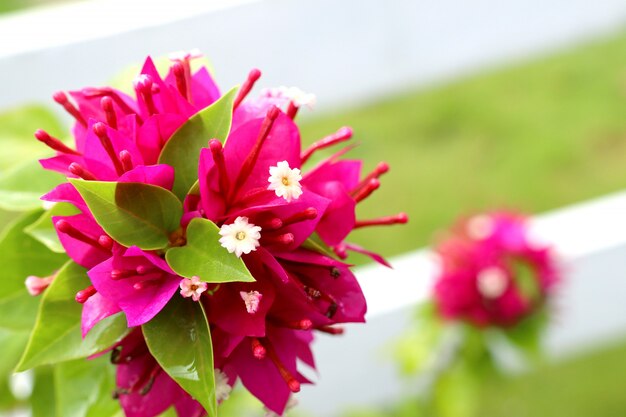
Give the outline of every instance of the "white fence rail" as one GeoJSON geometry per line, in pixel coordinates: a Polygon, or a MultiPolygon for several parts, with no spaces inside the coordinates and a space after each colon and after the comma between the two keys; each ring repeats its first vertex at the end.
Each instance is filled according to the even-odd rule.
{"type": "Polygon", "coordinates": [[[506,0],[393,0],[178,0],[174,1],[134,0],[90,0],[79,3],[0,18],[0,109],[28,101],[50,102],[49,97],[56,90],[103,84],[129,63],[142,61],[146,54],[161,55],[183,49],[199,48],[213,60],[218,80],[227,87],[241,82],[251,67],[259,67],[265,74],[260,83],[265,86],[294,85],[317,94],[322,110],[341,104],[353,104],[403,90],[410,86],[444,80],[517,58],[548,51],[626,27],[626,3],[622,0],[506,0]]]}

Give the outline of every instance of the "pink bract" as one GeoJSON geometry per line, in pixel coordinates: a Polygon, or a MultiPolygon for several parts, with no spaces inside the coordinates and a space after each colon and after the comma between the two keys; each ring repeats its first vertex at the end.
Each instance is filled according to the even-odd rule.
{"type": "MultiPolygon", "coordinates": [[[[365,321],[366,305],[360,286],[344,260],[348,250],[362,253],[388,266],[381,256],[344,241],[354,228],[407,222],[406,214],[358,222],[355,213],[356,206],[380,186],[379,177],[389,169],[384,162],[362,178],[362,161],[341,159],[348,147],[303,173],[300,198],[287,201],[268,188],[268,170],[284,160],[291,169],[302,169],[313,153],[351,138],[352,130],[344,127],[303,151],[298,127],[294,121],[299,104],[282,95],[265,94],[255,100],[246,98],[261,73],[253,69],[235,99],[232,127],[225,144],[207,137],[207,146],[200,151],[198,171],[199,195],[187,195],[181,225],[183,233],[192,217],[204,217],[220,227],[241,217],[262,230],[258,248],[241,256],[256,282],[210,285],[196,296],[207,311],[213,341],[215,367],[226,374],[230,385],[238,379],[273,412],[282,415],[290,395],[309,381],[298,371],[297,360],[315,368],[311,345],[314,331],[341,334],[336,324],[365,321]]],[[[192,116],[222,96],[208,71],[203,68],[192,74],[189,54],[175,60],[165,78],[161,77],[149,57],[134,83],[135,98],[107,86],[57,94],[53,97],[74,117],[75,148],[70,148],[41,130],[35,136],[57,152],[56,156],[41,161],[42,166],[76,179],[152,184],[171,191],[176,174],[171,166],[157,163],[161,151],[174,132],[192,116]]],[[[82,213],[52,218],[60,239],[70,258],[87,269],[92,285],[76,298],[83,303],[82,328],[84,336],[99,321],[118,312],[125,314],[129,327],[137,327],[113,351],[117,372],[117,394],[127,416],[155,417],[173,404],[180,417],[196,417],[205,411],[161,369],[149,352],[139,328],[159,313],[172,297],[180,297],[181,277],[170,268],[161,252],[125,247],[106,234],[72,184],[63,183],[42,198],[52,202],[70,202],[82,213]]]]}

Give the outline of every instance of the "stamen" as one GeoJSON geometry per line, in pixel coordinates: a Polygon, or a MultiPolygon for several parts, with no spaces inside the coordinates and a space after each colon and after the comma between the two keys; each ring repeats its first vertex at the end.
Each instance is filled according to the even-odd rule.
{"type": "Polygon", "coordinates": [[[58,231],[67,235],[75,239],[87,244],[97,249],[104,250],[97,240],[88,236],[81,231],[77,229],[65,220],[61,219],[56,222],[55,225],[58,231]]]}
{"type": "Polygon", "coordinates": [[[218,170],[220,191],[225,194],[229,188],[229,180],[225,162],[224,157],[222,144],[219,140],[215,139],[211,139],[209,142],[209,147],[218,170]]]}
{"type": "Polygon", "coordinates": [[[310,207],[306,209],[287,218],[282,221],[284,227],[285,226],[304,221],[316,219],[318,213],[315,207],[310,207]]]}
{"type": "Polygon", "coordinates": [[[53,275],[43,278],[35,276],[28,276],[25,281],[25,285],[28,291],[31,296],[35,296],[40,295],[43,291],[47,289],[54,279],[56,275],[53,275]]]}
{"type": "Polygon", "coordinates": [[[289,388],[292,392],[296,393],[300,391],[300,384],[298,380],[291,375],[291,373],[287,370],[278,357],[274,349],[268,339],[264,339],[264,346],[266,350],[267,355],[277,368],[281,376],[287,384],[289,388]]]}
{"type": "Polygon", "coordinates": [[[389,165],[384,162],[380,162],[374,170],[369,174],[357,185],[353,191],[354,194],[360,189],[364,187],[369,183],[370,183],[372,179],[378,179],[382,175],[389,171],[389,165]]]}
{"type": "Polygon", "coordinates": [[[119,270],[115,269],[117,270],[112,270],[110,274],[111,279],[116,280],[120,280],[122,279],[131,277],[136,275],[136,271],[130,270],[119,270]]]}
{"type": "Polygon", "coordinates": [[[177,88],[180,94],[187,100],[189,99],[187,92],[187,84],[185,71],[185,67],[183,63],[177,60],[171,67],[173,73],[175,77],[176,81],[177,88]]]}
{"type": "Polygon", "coordinates": [[[345,330],[343,327],[322,326],[319,327],[315,329],[317,330],[328,334],[335,335],[340,335],[344,334],[345,330]]]}
{"type": "Polygon", "coordinates": [[[43,130],[39,129],[34,134],[35,138],[49,147],[54,150],[62,153],[76,155],[82,155],[81,153],[75,150],[70,148],[66,145],[62,143],[59,139],[53,137],[43,130]]]}
{"type": "Polygon", "coordinates": [[[309,319],[302,319],[294,323],[289,324],[287,327],[292,328],[298,330],[310,330],[313,326],[313,322],[309,319]]]}
{"type": "Polygon", "coordinates": [[[108,135],[107,131],[107,127],[103,122],[98,122],[93,125],[92,129],[99,139],[102,145],[112,162],[119,177],[125,173],[122,163],[116,154],[111,141],[108,135]]]}
{"type": "Polygon", "coordinates": [[[283,227],[283,221],[279,218],[274,218],[267,222],[267,223],[263,224],[263,230],[268,231],[274,231],[279,229],[283,227]]]}
{"type": "Polygon", "coordinates": [[[358,228],[372,226],[383,225],[404,224],[408,222],[408,216],[404,213],[400,213],[394,216],[387,216],[369,220],[357,221],[354,228],[358,228]]]}
{"type": "Polygon", "coordinates": [[[261,71],[257,69],[252,69],[249,73],[247,78],[241,87],[235,99],[233,106],[233,110],[237,109],[241,103],[249,93],[258,79],[259,79],[261,75],[261,71]]]}
{"type": "Polygon", "coordinates": [[[153,285],[157,285],[159,283],[159,279],[149,279],[141,281],[140,281],[132,285],[135,290],[142,290],[148,287],[153,285]]]}
{"type": "Polygon", "coordinates": [[[122,150],[119,154],[119,159],[121,163],[122,167],[125,172],[127,172],[133,169],[133,166],[132,157],[129,151],[127,150],[122,150]]]}
{"type": "Polygon", "coordinates": [[[141,74],[135,79],[133,84],[138,96],[142,98],[150,115],[158,114],[154,101],[153,94],[153,81],[150,76],[145,74],[141,74]]]}
{"type": "Polygon", "coordinates": [[[338,257],[342,259],[346,259],[348,257],[347,253],[347,249],[345,245],[342,243],[341,243],[332,248],[334,249],[333,250],[338,257]]]}
{"type": "Polygon", "coordinates": [[[53,99],[59,104],[79,123],[85,127],[87,127],[87,122],[76,107],[70,102],[67,96],[64,92],[61,91],[53,94],[53,99]]]}
{"type": "Polygon", "coordinates": [[[113,239],[106,235],[101,235],[98,239],[98,241],[99,245],[105,249],[110,251],[112,248],[114,243],[113,239]]]}
{"type": "Polygon", "coordinates": [[[289,118],[293,120],[297,114],[299,107],[295,105],[293,101],[290,101],[286,113],[289,118]]]}
{"type": "Polygon", "coordinates": [[[71,174],[76,175],[76,176],[88,181],[93,181],[97,180],[97,179],[94,174],[82,167],[80,164],[73,162],[68,166],[68,170],[71,174]]]}
{"type": "Polygon", "coordinates": [[[88,88],[83,90],[83,94],[87,97],[111,97],[112,99],[122,111],[125,114],[136,114],[136,111],[129,106],[118,93],[109,87],[102,87],[98,88],[88,88]]]}
{"type": "Polygon", "coordinates": [[[275,244],[288,245],[292,244],[295,240],[294,234],[290,233],[286,233],[282,234],[273,236],[268,236],[263,238],[263,243],[266,244],[275,244]]]}
{"type": "Polygon", "coordinates": [[[312,154],[319,150],[326,148],[341,142],[349,140],[352,136],[353,132],[351,128],[347,127],[342,127],[334,133],[314,143],[306,150],[302,153],[301,158],[303,164],[310,158],[312,154]]]}
{"type": "Polygon", "coordinates": [[[266,356],[267,352],[265,348],[257,338],[252,338],[251,343],[253,355],[256,359],[263,360],[266,356]]]}
{"type": "Polygon", "coordinates": [[[76,301],[81,304],[84,304],[89,298],[97,293],[97,291],[93,285],[91,285],[76,293],[75,298],[76,301]]]}
{"type": "Polygon", "coordinates": [[[280,111],[277,107],[273,106],[268,112],[262,123],[259,133],[259,135],[253,148],[244,161],[241,169],[233,187],[231,189],[229,197],[226,201],[231,201],[240,187],[244,184],[251,172],[259,156],[261,149],[271,130],[276,119],[279,115],[280,111]]]}
{"type": "Polygon", "coordinates": [[[113,105],[113,99],[108,96],[103,96],[100,101],[101,107],[105,113],[106,120],[107,124],[113,128],[113,129],[117,129],[117,119],[115,111],[113,105]]]}
{"type": "Polygon", "coordinates": [[[376,190],[380,187],[380,182],[377,178],[372,178],[366,185],[355,191],[352,195],[354,199],[357,203],[360,202],[372,194],[376,190]]]}

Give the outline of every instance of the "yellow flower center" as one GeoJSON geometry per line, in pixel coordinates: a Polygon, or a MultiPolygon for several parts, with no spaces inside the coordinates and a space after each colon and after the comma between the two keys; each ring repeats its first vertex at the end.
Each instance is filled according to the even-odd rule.
{"type": "Polygon", "coordinates": [[[282,184],[286,186],[290,185],[289,184],[289,179],[287,177],[283,177],[282,180],[282,184]]]}
{"type": "Polygon", "coordinates": [[[246,233],[242,231],[238,231],[235,236],[237,240],[241,241],[245,239],[246,237],[246,233]]]}

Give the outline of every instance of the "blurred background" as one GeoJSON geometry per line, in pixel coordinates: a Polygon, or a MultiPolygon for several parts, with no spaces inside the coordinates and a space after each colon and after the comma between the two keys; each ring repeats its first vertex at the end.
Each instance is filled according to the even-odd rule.
{"type": "MultiPolygon", "coordinates": [[[[68,121],[49,99],[54,91],[103,84],[119,76],[120,70],[148,55],[159,56],[178,50],[200,48],[213,64],[214,75],[224,90],[243,81],[250,68],[257,67],[264,71],[260,86],[294,85],[318,95],[315,111],[302,111],[301,126],[304,143],[310,143],[348,124],[361,144],[350,155],[366,160],[366,172],[382,159],[393,167],[376,196],[360,206],[360,217],[369,218],[405,210],[412,221],[392,231],[356,230],[352,240],[388,256],[403,254],[428,245],[436,233],[460,215],[495,208],[511,208],[535,214],[621,191],[626,183],[626,2],[618,0],[513,0],[509,1],[413,0],[386,2],[371,0],[256,0],[151,2],[138,0],[0,0],[0,141],[6,148],[0,155],[0,181],[18,161],[46,152],[31,136],[37,127],[59,136],[67,135],[68,121]]],[[[484,383],[477,417],[552,416],[626,416],[623,376],[626,372],[626,327],[622,333],[559,360],[547,361],[536,369],[502,380],[484,383]]],[[[361,404],[340,408],[332,415],[344,417],[415,416],[409,389],[401,399],[361,404]]],[[[6,388],[0,405],[11,406],[15,400],[6,388]]],[[[2,210],[0,224],[4,226],[15,214],[2,210]]],[[[0,373],[7,375],[12,364],[0,360],[0,373]]],[[[614,290],[626,297],[625,284],[615,281],[614,290]]],[[[360,265],[367,260],[356,257],[352,261],[360,265]]]]}

